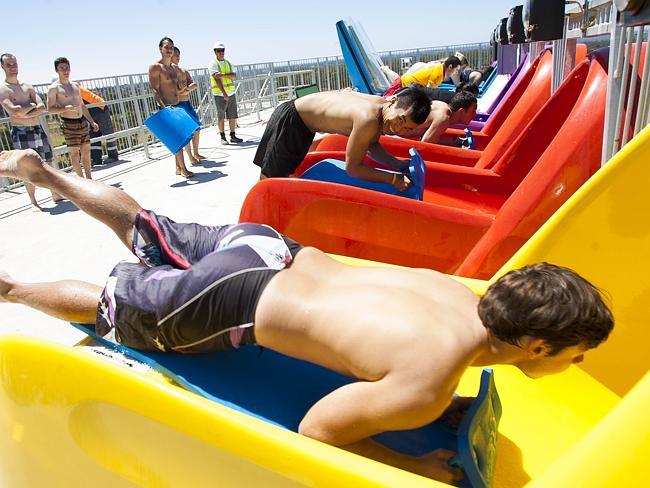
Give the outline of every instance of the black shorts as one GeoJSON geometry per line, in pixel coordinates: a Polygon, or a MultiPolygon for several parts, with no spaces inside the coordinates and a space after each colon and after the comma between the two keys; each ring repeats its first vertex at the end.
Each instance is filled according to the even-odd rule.
{"type": "Polygon", "coordinates": [[[254,158],[254,163],[261,167],[261,173],[267,177],[286,177],[293,173],[305,157],[313,141],[315,134],[306,127],[295,107],[294,101],[290,101],[280,105],[276,108],[268,122],[254,158]]]}
{"type": "Polygon", "coordinates": [[[222,226],[204,226],[196,224],[181,224],[142,209],[136,217],[132,250],[141,259],[140,263],[121,262],[113,269],[102,294],[98,308],[96,327],[97,333],[112,340],[137,349],[185,352],[206,352],[228,349],[255,343],[254,320],[258,300],[269,281],[280,271],[289,266],[301,246],[268,226],[250,223],[222,226]]]}

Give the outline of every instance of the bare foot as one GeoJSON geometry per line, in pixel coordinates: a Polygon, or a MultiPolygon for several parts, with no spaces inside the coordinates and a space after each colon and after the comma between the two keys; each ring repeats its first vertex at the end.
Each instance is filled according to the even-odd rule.
{"type": "Polygon", "coordinates": [[[191,166],[192,165],[196,165],[199,164],[199,160],[198,159],[191,155],[189,157],[191,166]]]}
{"type": "Polygon", "coordinates": [[[0,176],[10,177],[33,183],[43,175],[44,164],[42,160],[35,151],[31,149],[25,150],[13,150],[0,152],[0,176]]]}
{"type": "Polygon", "coordinates": [[[186,177],[184,178],[189,178],[195,176],[195,173],[192,172],[188,170],[183,171],[185,172],[181,172],[181,176],[186,177]]]}
{"type": "Polygon", "coordinates": [[[202,155],[197,153],[195,156],[198,160],[204,160],[208,159],[206,157],[202,155]]]}
{"type": "Polygon", "coordinates": [[[10,290],[11,291],[15,284],[15,282],[11,276],[4,271],[0,271],[0,302],[10,302],[9,295],[10,290]]]}

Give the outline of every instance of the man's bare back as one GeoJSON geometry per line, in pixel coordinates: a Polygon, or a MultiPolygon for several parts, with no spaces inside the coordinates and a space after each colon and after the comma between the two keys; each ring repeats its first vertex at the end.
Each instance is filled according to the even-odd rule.
{"type": "Polygon", "coordinates": [[[323,416],[337,415],[331,422],[337,424],[336,434],[327,434],[325,441],[337,445],[343,445],[388,429],[387,425],[372,425],[357,417],[358,404],[391,396],[393,402],[409,405],[410,416],[399,420],[400,428],[410,428],[432,421],[440,415],[448,405],[460,376],[484,345],[487,332],[476,313],[478,298],[466,287],[437,272],[429,270],[367,268],[348,266],[335,261],[317,249],[305,248],[297,255],[291,267],[276,276],[262,293],[256,313],[256,336],[258,343],[287,355],[309,361],[359,379],[359,383],[332,393],[317,403],[303,420],[303,426],[308,426],[311,415],[319,418],[319,425],[323,424],[323,416]],[[395,390],[396,382],[412,386],[395,390]],[[342,303],[349,303],[344,314],[341,309],[342,303]],[[346,404],[351,417],[345,421],[346,404]]]}
{"type": "Polygon", "coordinates": [[[357,93],[350,91],[337,91],[335,92],[326,92],[314,94],[308,97],[299,98],[295,102],[296,109],[306,126],[313,132],[326,132],[350,135],[354,125],[370,126],[374,135],[371,140],[377,141],[381,133],[382,125],[381,112],[383,107],[387,105],[387,100],[381,97],[357,93]]]}

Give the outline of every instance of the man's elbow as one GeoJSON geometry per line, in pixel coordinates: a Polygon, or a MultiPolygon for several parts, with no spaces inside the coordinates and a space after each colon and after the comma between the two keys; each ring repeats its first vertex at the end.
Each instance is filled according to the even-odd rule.
{"type": "Polygon", "coordinates": [[[323,442],[330,444],[337,445],[332,442],[331,436],[329,436],[325,429],[324,429],[316,423],[310,421],[304,418],[299,425],[298,429],[298,433],[304,436],[323,442]]]}
{"type": "Polygon", "coordinates": [[[358,164],[346,164],[346,172],[349,176],[357,178],[361,178],[361,172],[358,164]]]}

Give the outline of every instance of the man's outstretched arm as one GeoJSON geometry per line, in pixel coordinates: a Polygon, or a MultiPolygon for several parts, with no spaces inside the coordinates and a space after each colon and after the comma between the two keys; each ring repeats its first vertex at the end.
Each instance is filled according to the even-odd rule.
{"type": "Polygon", "coordinates": [[[407,430],[423,426],[438,418],[449,404],[451,393],[437,388],[424,388],[412,381],[406,381],[400,376],[395,375],[386,377],[376,382],[359,382],[343,386],[318,401],[307,413],[300,424],[299,432],[304,435],[399,468],[442,481],[451,482],[459,479],[460,472],[448,466],[446,462],[452,454],[447,451],[436,451],[426,456],[417,458],[397,453],[368,438],[384,431],[395,430],[407,430]]]}
{"type": "MultiPolygon", "coordinates": [[[[393,184],[397,189],[401,191],[405,190],[410,182],[406,176],[402,175],[395,177],[392,174],[384,172],[366,165],[363,162],[366,153],[373,144],[372,140],[376,133],[376,125],[372,124],[365,125],[360,127],[361,123],[356,123],[349,136],[346,148],[346,170],[349,175],[369,181],[373,181],[393,184]]],[[[398,162],[405,166],[409,162],[401,162],[384,151],[387,156],[393,160],[392,163],[377,157],[375,159],[392,167],[396,167],[398,162]]]]}

